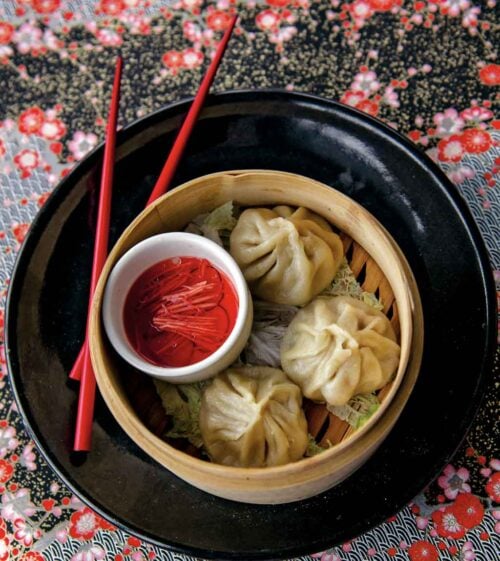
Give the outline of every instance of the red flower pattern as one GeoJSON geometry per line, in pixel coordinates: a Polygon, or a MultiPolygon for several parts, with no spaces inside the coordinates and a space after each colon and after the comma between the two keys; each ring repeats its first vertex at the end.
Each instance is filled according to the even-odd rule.
{"type": "Polygon", "coordinates": [[[465,534],[465,528],[459,523],[455,514],[451,508],[443,508],[445,509],[436,511],[432,514],[432,518],[435,524],[435,528],[439,536],[446,538],[461,539],[465,534]]]}
{"type": "Polygon", "coordinates": [[[50,195],[49,191],[38,196],[37,201],[37,203],[40,207],[44,205],[50,195]]]}
{"type": "Polygon", "coordinates": [[[36,538],[40,537],[41,533],[39,529],[33,527],[27,523],[25,519],[21,518],[16,518],[13,523],[14,531],[14,536],[17,541],[27,547],[31,546],[36,538]]]}
{"type": "Polygon", "coordinates": [[[412,544],[408,550],[408,553],[411,561],[438,561],[439,557],[439,553],[437,549],[433,544],[428,541],[424,540],[420,540],[412,544]]]}
{"type": "Polygon", "coordinates": [[[62,0],[32,0],[32,5],[35,11],[41,14],[49,14],[55,12],[60,6],[62,0]]]}
{"type": "Polygon", "coordinates": [[[182,63],[185,68],[192,69],[200,66],[203,62],[204,57],[202,52],[197,50],[193,48],[187,48],[182,53],[182,63]]]}
{"type": "Polygon", "coordinates": [[[163,55],[162,60],[163,64],[169,68],[176,69],[180,68],[183,64],[183,60],[182,53],[172,50],[167,52],[163,55]]]}
{"type": "Polygon", "coordinates": [[[13,25],[9,23],[4,21],[0,21],[0,44],[8,44],[11,40],[15,29],[13,25]]]}
{"type": "Polygon", "coordinates": [[[99,11],[107,15],[116,16],[120,14],[125,8],[125,4],[123,0],[100,0],[98,7],[98,11],[99,11]]]}
{"type": "Polygon", "coordinates": [[[0,482],[2,483],[6,483],[12,476],[14,472],[14,468],[10,462],[4,459],[0,459],[0,482]]]}
{"type": "Polygon", "coordinates": [[[81,540],[90,540],[94,537],[95,533],[99,528],[99,521],[97,515],[86,506],[84,509],[73,514],[70,519],[69,533],[71,537],[81,540]]]}
{"type": "Polygon", "coordinates": [[[480,500],[470,493],[460,493],[457,497],[454,503],[450,508],[455,516],[458,523],[468,530],[473,528],[482,522],[484,514],[484,508],[480,500]]]}
{"type": "Polygon", "coordinates": [[[257,27],[265,31],[268,31],[276,29],[280,20],[280,17],[278,12],[268,9],[269,10],[264,10],[259,13],[256,18],[256,23],[257,27]]]}
{"type": "Polygon", "coordinates": [[[368,0],[368,2],[373,9],[380,12],[384,12],[389,11],[398,5],[402,0],[368,0]]]}
{"type": "Polygon", "coordinates": [[[13,160],[15,164],[21,172],[21,176],[25,178],[30,176],[31,172],[39,166],[41,161],[39,152],[37,150],[29,149],[24,149],[15,156],[13,160]]]}
{"type": "Polygon", "coordinates": [[[52,499],[45,499],[41,501],[41,503],[45,511],[50,512],[53,508],[55,505],[55,501],[52,499]]]}
{"type": "Polygon", "coordinates": [[[493,112],[483,107],[477,106],[473,106],[461,112],[460,116],[464,119],[468,121],[487,121],[493,117],[493,112]]]}
{"type": "Polygon", "coordinates": [[[462,144],[462,140],[461,136],[457,135],[453,135],[448,138],[441,139],[438,144],[438,160],[446,162],[459,162],[462,158],[465,152],[464,145],[462,144]]]}
{"type": "Polygon", "coordinates": [[[271,6],[278,8],[282,8],[286,6],[292,2],[289,0],[266,0],[266,3],[271,6]]]}
{"type": "Polygon", "coordinates": [[[364,100],[362,101],[356,105],[356,108],[369,114],[376,117],[379,111],[379,107],[378,103],[375,102],[370,100],[364,100]]]}
{"type": "Polygon", "coordinates": [[[11,231],[18,243],[22,243],[23,242],[27,232],[29,228],[29,224],[23,223],[21,224],[17,224],[12,227],[11,231]]]}
{"type": "Polygon", "coordinates": [[[489,150],[492,144],[492,140],[490,134],[484,130],[478,129],[468,129],[463,132],[461,136],[461,141],[467,152],[472,153],[480,153],[485,152],[489,150]]]}
{"type": "Polygon", "coordinates": [[[479,77],[482,83],[488,86],[496,86],[500,85],[500,65],[491,63],[487,65],[480,69],[479,73],[479,77]]]}
{"type": "Polygon", "coordinates": [[[369,0],[357,0],[350,6],[350,10],[354,18],[365,19],[369,18],[374,12],[373,6],[370,4],[369,0]]]}
{"type": "Polygon", "coordinates": [[[495,472],[489,479],[485,488],[490,498],[495,502],[500,503],[500,472],[495,472]]]}
{"type": "Polygon", "coordinates": [[[349,90],[341,97],[341,102],[351,106],[356,107],[361,101],[365,99],[366,95],[363,91],[353,91],[349,90]]]}
{"type": "Polygon", "coordinates": [[[226,12],[220,10],[216,10],[209,13],[206,20],[207,26],[211,29],[215,31],[220,31],[224,30],[228,27],[231,20],[231,15],[226,12]]]}
{"type": "Polygon", "coordinates": [[[141,541],[137,538],[132,536],[127,539],[127,543],[132,547],[134,547],[136,548],[141,546],[141,541]]]}
{"type": "Polygon", "coordinates": [[[63,122],[56,118],[51,119],[46,119],[43,123],[40,129],[40,135],[49,140],[58,140],[62,138],[66,133],[66,128],[63,122]]]}
{"type": "Polygon", "coordinates": [[[45,118],[45,114],[40,108],[36,106],[24,111],[19,117],[18,121],[18,125],[19,131],[25,134],[35,134],[39,133],[44,122],[45,118]]]}

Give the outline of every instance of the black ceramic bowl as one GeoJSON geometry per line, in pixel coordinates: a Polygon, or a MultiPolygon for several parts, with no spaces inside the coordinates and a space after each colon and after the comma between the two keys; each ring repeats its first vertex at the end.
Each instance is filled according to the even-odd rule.
{"type": "MultiPolygon", "coordinates": [[[[343,105],[308,96],[281,92],[234,92],[211,97],[198,122],[173,184],[178,184],[207,173],[231,169],[267,168],[298,173],[336,187],[363,205],[379,219],[402,248],[417,279],[425,316],[425,346],[421,375],[408,404],[392,433],[373,457],[348,480],[319,496],[292,505],[260,506],[225,501],[200,491],[181,481],[141,452],[119,427],[101,402],[97,404],[93,436],[93,450],[83,462],[74,460],[71,450],[77,388],[66,379],[83,339],[91,262],[96,196],[103,148],[96,150],[71,173],[54,192],[35,221],[19,255],[8,298],[6,328],[7,355],[11,381],[24,421],[48,462],[73,491],[108,520],[145,539],[193,555],[218,558],[251,559],[286,557],[323,550],[369,529],[400,509],[434,478],[458,447],[479,405],[491,365],[495,339],[495,293],[486,252],[466,205],[441,171],[402,136],[377,121],[343,105]]],[[[189,104],[182,101],[136,123],[120,133],[112,217],[113,242],[144,205],[189,104]]]]}

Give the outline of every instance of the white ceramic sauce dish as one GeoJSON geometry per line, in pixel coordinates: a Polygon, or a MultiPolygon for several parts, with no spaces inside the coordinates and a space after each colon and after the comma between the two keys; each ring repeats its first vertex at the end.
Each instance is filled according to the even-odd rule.
{"type": "Polygon", "coordinates": [[[111,272],[105,288],[102,312],[104,328],[112,345],[119,355],[134,367],[156,378],[175,383],[191,383],[209,378],[235,362],[246,344],[250,334],[253,317],[252,300],[246,282],[240,269],[229,253],[211,240],[195,234],[180,232],[172,232],[152,236],[132,247],[116,264],[111,272]],[[175,257],[193,257],[206,259],[229,278],[238,297],[238,309],[235,324],[229,336],[219,348],[206,358],[194,364],[178,367],[158,366],[146,360],[133,348],[126,334],[124,320],[124,306],[131,287],[141,274],[157,263],[175,257]]]}

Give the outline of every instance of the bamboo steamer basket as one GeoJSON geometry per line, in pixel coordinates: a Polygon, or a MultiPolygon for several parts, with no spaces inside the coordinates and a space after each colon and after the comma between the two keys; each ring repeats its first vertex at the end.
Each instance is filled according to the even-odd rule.
{"type": "Polygon", "coordinates": [[[311,497],[339,483],[362,465],[374,452],[391,430],[409,398],[419,372],[423,347],[423,319],[420,299],[413,275],[401,251],[380,223],[357,203],[334,189],[308,178],[283,172],[260,170],[244,170],[217,173],[201,177],[188,182],[162,197],[140,214],[123,233],[109,256],[96,289],[92,306],[90,328],[90,351],[97,382],[103,398],[117,421],[134,442],[150,456],[179,477],[202,490],[227,499],[258,504],[275,504],[295,501],[311,497]],[[161,438],[169,422],[149,376],[133,370],[117,357],[106,338],[101,321],[102,298],[108,276],[115,263],[130,248],[147,237],[164,232],[182,230],[188,222],[200,214],[207,212],[231,200],[243,207],[280,205],[303,206],[322,216],[340,231],[347,259],[363,289],[378,295],[398,337],[401,348],[400,363],[394,379],[377,393],[382,405],[362,428],[355,430],[328,411],[324,405],[303,400],[309,431],[321,445],[332,446],[320,454],[281,466],[262,468],[239,468],[220,465],[198,458],[194,447],[184,442],[167,442],[161,438]]]}

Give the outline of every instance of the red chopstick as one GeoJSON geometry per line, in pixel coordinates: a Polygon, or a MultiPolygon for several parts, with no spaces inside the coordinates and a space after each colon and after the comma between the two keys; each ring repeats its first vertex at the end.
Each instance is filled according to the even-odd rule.
{"type": "MultiPolygon", "coordinates": [[[[200,111],[203,105],[219,66],[237,20],[239,16],[235,15],[230,22],[202,81],[191,106],[173,145],[165,164],[148,200],[146,207],[166,192],[174,175],[200,111]]],[[[81,379],[82,387],[85,383],[86,388],[80,388],[74,449],[80,451],[86,451],[90,449],[91,441],[91,431],[93,415],[96,383],[89,356],[87,337],[70,373],[70,378],[76,380],[81,379]]],[[[91,295],[96,287],[92,287],[91,295]]]]}
{"type": "MultiPolygon", "coordinates": [[[[90,318],[90,312],[93,295],[101,272],[107,256],[108,246],[111,203],[116,140],[116,133],[120,94],[120,88],[122,68],[122,57],[117,57],[113,88],[106,133],[103,166],[101,180],[92,273],[90,290],[88,318],[90,318]]],[[[74,450],[81,451],[90,449],[92,421],[93,417],[96,383],[90,360],[88,345],[88,322],[87,325],[87,336],[76,363],[82,363],[82,372],[78,404],[74,446],[74,450]]]]}
{"type": "Polygon", "coordinates": [[[167,191],[194,126],[214,78],[221,60],[224,53],[237,20],[238,16],[234,15],[229,24],[203,79],[196,95],[174,143],[168,157],[146,204],[146,207],[167,191]]]}
{"type": "Polygon", "coordinates": [[[70,379],[79,381],[81,378],[83,366],[84,357],[86,346],[86,337],[84,342],[70,372],[69,377],[70,379]]]}

